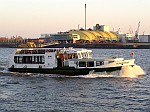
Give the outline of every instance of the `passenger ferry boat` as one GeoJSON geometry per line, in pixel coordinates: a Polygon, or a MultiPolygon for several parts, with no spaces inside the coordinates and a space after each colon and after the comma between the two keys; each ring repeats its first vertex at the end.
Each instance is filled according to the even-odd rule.
{"type": "Polygon", "coordinates": [[[122,58],[115,58],[117,57],[109,58],[92,58],[92,50],[83,49],[65,48],[28,48],[24,49],[18,49],[15,51],[9,64],[9,66],[8,70],[12,72],[29,73],[37,73],[56,74],[67,75],[71,76],[80,75],[84,75],[89,74],[89,72],[94,70],[96,72],[110,72],[114,71],[119,70],[124,66],[133,66],[135,65],[134,61],[136,61],[133,59],[125,60],[122,58]]]}

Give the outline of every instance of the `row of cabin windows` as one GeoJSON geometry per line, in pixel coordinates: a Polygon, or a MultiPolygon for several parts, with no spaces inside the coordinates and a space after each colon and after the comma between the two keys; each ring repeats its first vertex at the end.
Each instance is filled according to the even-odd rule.
{"type": "Polygon", "coordinates": [[[77,59],[78,58],[77,54],[69,54],[67,55],[68,59],[71,59],[76,58],[77,59]]]}
{"type": "Polygon", "coordinates": [[[58,51],[60,50],[52,49],[49,49],[45,50],[22,50],[15,53],[18,54],[45,54],[47,52],[53,52],[58,51]]]}
{"type": "Polygon", "coordinates": [[[80,53],[78,54],[79,58],[89,58],[90,57],[91,58],[92,57],[92,53],[88,52],[90,53],[83,52],[85,53],[80,53]]]}
{"type": "Polygon", "coordinates": [[[44,64],[45,61],[44,56],[15,56],[14,58],[14,62],[20,64],[44,64]]]}
{"type": "MultiPolygon", "coordinates": [[[[88,62],[81,61],[83,62],[79,62],[79,67],[94,67],[94,61],[88,62]]],[[[96,66],[99,66],[104,65],[104,62],[102,61],[97,61],[96,64],[96,66]]]]}

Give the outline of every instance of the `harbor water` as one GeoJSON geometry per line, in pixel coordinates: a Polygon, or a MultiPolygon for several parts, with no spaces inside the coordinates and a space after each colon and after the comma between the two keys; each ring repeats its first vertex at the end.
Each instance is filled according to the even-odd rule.
{"type": "MultiPolygon", "coordinates": [[[[117,74],[116,76],[117,72],[107,75],[105,73],[99,75],[91,74],[84,76],[78,76],[74,77],[54,75],[55,74],[27,74],[11,73],[7,71],[8,64],[12,53],[15,49],[13,48],[0,48],[0,112],[150,112],[150,58],[149,60],[150,53],[150,49],[92,49],[95,57],[122,57],[126,59],[131,58],[129,54],[134,52],[135,63],[141,67],[145,71],[145,75],[138,77],[122,77],[117,74]]],[[[138,71],[138,68],[132,71],[133,72],[138,71]]]]}

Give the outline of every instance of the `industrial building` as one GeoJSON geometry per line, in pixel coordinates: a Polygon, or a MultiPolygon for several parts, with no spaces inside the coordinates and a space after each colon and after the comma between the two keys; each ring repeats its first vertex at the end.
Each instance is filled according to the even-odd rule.
{"type": "Polygon", "coordinates": [[[97,41],[101,42],[106,41],[117,41],[118,39],[116,35],[114,33],[110,32],[103,31],[97,30],[88,30],[84,31],[78,30],[72,30],[68,32],[71,34],[72,34],[73,39],[77,41],[77,40],[80,41],[81,40],[90,42],[97,41]]]}
{"type": "Polygon", "coordinates": [[[139,42],[142,43],[150,43],[150,35],[139,35],[139,42]]]}
{"type": "Polygon", "coordinates": [[[96,24],[97,25],[92,28],[94,29],[83,30],[85,29],[75,30],[71,30],[67,32],[60,32],[56,34],[47,34],[43,35],[43,33],[41,36],[43,39],[45,35],[45,38],[49,37],[50,42],[66,43],[71,43],[82,42],[80,43],[84,42],[91,43],[96,41],[97,42],[104,42],[109,41],[114,42],[118,41],[118,39],[117,35],[109,30],[109,26],[102,25],[96,24]]]}

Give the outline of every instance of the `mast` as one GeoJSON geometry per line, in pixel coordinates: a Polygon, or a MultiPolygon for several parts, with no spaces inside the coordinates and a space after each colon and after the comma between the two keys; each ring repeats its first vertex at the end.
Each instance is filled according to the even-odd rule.
{"type": "Polygon", "coordinates": [[[86,29],[86,3],[85,5],[85,31],[86,29]]]}

